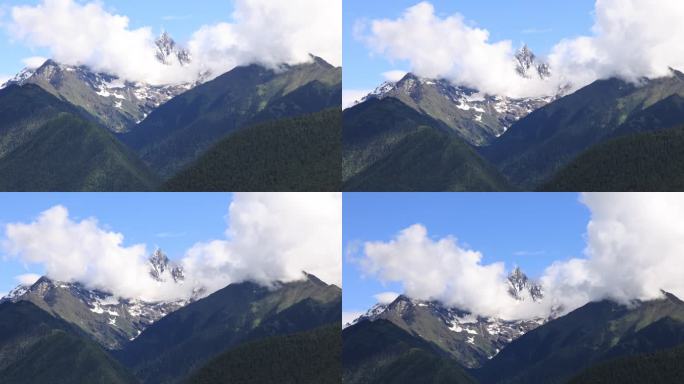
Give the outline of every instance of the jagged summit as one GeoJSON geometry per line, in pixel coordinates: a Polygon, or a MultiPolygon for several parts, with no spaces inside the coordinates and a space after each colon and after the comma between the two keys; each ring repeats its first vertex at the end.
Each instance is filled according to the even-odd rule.
{"type": "Polygon", "coordinates": [[[526,44],[515,54],[516,66],[516,72],[521,76],[529,79],[536,75],[542,80],[551,76],[550,68],[547,63],[539,62],[536,56],[529,48],[526,44]]]}
{"type": "Polygon", "coordinates": [[[168,33],[164,31],[159,38],[154,41],[157,48],[155,56],[160,62],[166,65],[173,65],[177,63],[182,66],[188,65],[191,61],[191,57],[189,51],[178,46],[168,33]]]}
{"type": "Polygon", "coordinates": [[[508,277],[508,281],[509,287],[508,291],[510,295],[518,300],[523,301],[529,297],[534,302],[540,301],[543,297],[543,291],[541,285],[533,283],[522,270],[517,266],[508,277]]]}
{"type": "Polygon", "coordinates": [[[184,272],[182,267],[170,261],[166,254],[165,255],[161,249],[156,249],[149,259],[150,267],[150,274],[155,281],[165,282],[169,276],[176,283],[184,280],[184,272]]]}

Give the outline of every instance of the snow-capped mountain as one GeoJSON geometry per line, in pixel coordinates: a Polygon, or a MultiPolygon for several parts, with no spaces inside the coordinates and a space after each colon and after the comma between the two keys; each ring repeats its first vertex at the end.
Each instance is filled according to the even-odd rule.
{"type": "MultiPolygon", "coordinates": [[[[363,321],[388,320],[412,334],[435,344],[449,353],[467,368],[479,367],[494,356],[515,339],[545,323],[548,319],[541,318],[522,320],[506,320],[498,318],[477,316],[458,308],[449,307],[437,301],[416,300],[402,295],[389,304],[377,304],[365,314],[344,326],[349,327],[363,321]]],[[[520,300],[530,299],[537,301],[543,297],[542,288],[534,283],[517,267],[509,276],[510,295],[520,300]]]]}
{"type": "MultiPolygon", "coordinates": [[[[385,82],[360,101],[360,103],[372,98],[394,97],[420,112],[428,115],[442,122],[459,133],[466,141],[477,146],[485,146],[504,133],[514,123],[557,98],[559,95],[529,98],[513,98],[482,93],[475,89],[455,84],[445,79],[425,79],[410,73],[397,82],[385,82]]],[[[517,53],[514,65],[519,75],[528,78],[534,70],[540,78],[545,79],[550,76],[550,69],[547,64],[538,62],[536,56],[525,46],[517,53]]]]}
{"type": "MultiPolygon", "coordinates": [[[[52,280],[46,277],[42,277],[31,286],[19,286],[1,299],[0,303],[7,302],[29,301],[52,314],[78,326],[108,349],[118,349],[127,342],[134,339],[150,325],[172,312],[199,298],[161,302],[148,302],[140,300],[120,298],[104,291],[88,289],[83,284],[76,282],[61,282],[52,280]]],[[[160,281],[170,278],[180,284],[183,280],[183,268],[175,265],[158,249],[149,259],[151,275],[160,281]]]]}
{"type": "MultiPolygon", "coordinates": [[[[137,124],[143,120],[155,109],[172,98],[192,88],[200,82],[200,77],[196,82],[172,85],[152,85],[144,83],[126,81],[112,75],[95,71],[86,66],[65,65],[48,59],[43,65],[34,69],[25,68],[18,74],[0,87],[4,88],[11,85],[21,86],[28,83],[35,84],[56,96],[84,109],[99,120],[103,125],[113,132],[120,133],[129,131],[137,124]]],[[[170,65],[175,62],[185,66],[191,59],[187,51],[177,46],[168,34],[164,33],[156,42],[157,48],[156,57],[160,62],[170,65]]]]}
{"type": "Polygon", "coordinates": [[[531,51],[527,45],[525,45],[515,54],[516,66],[516,72],[521,76],[528,79],[537,76],[542,80],[551,76],[550,66],[547,63],[538,61],[536,55],[531,51]]]}
{"type": "Polygon", "coordinates": [[[167,32],[163,32],[162,34],[155,42],[157,49],[155,56],[161,62],[167,65],[172,65],[176,63],[182,66],[189,64],[191,61],[191,57],[188,50],[179,47],[167,32]]]}
{"type": "Polygon", "coordinates": [[[531,281],[519,267],[516,267],[508,277],[508,281],[509,287],[508,291],[510,295],[518,300],[524,301],[525,300],[532,300],[533,302],[537,302],[543,299],[543,291],[541,285],[535,283],[531,281]]]}

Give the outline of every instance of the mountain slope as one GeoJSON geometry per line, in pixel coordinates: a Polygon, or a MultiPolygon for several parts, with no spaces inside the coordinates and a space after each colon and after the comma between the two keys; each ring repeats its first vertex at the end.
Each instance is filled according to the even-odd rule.
{"type": "Polygon", "coordinates": [[[334,325],[292,335],[271,337],[240,346],[217,357],[193,374],[183,383],[190,384],[257,383],[290,384],[339,384],[341,377],[341,331],[339,325],[334,325]]]}
{"type": "Polygon", "coordinates": [[[342,382],[350,384],[359,383],[441,383],[464,384],[475,383],[454,360],[448,358],[440,349],[417,337],[411,335],[387,320],[368,321],[364,320],[344,330],[342,335],[343,339],[343,348],[342,357],[343,371],[342,382]]]}
{"type": "Polygon", "coordinates": [[[341,316],[341,290],[334,286],[330,286],[310,275],[303,281],[281,284],[271,289],[252,283],[233,284],[203,299],[190,304],[159,320],[117,354],[120,360],[134,371],[141,381],[154,384],[176,382],[190,372],[204,365],[207,360],[220,353],[244,343],[274,336],[283,335],[309,330],[331,323],[339,324],[341,316]]]}
{"type": "MultiPolygon", "coordinates": [[[[156,321],[186,304],[186,300],[153,303],[137,300],[118,298],[106,292],[88,289],[80,283],[57,282],[43,276],[30,287],[19,286],[4,298],[0,299],[0,303],[5,302],[30,302],[48,313],[73,325],[107,349],[119,349],[136,337],[146,328],[156,321]]],[[[150,259],[150,273],[160,279],[176,278],[179,274],[178,268],[169,263],[161,251],[157,251],[150,259]]]]}
{"type": "MultiPolygon", "coordinates": [[[[156,108],[170,99],[192,88],[193,84],[167,85],[154,85],[130,82],[109,74],[97,72],[88,67],[61,64],[52,60],[48,60],[36,69],[25,69],[13,79],[7,82],[5,86],[35,84],[60,99],[82,108],[95,118],[99,124],[116,133],[126,132],[132,129],[156,108]]],[[[157,60],[165,64],[176,62],[183,65],[189,60],[188,51],[180,50],[168,34],[164,33],[157,41],[157,60]]]]}
{"type": "Polygon", "coordinates": [[[610,384],[614,383],[629,384],[639,384],[643,383],[656,384],[665,384],[678,383],[684,381],[684,369],[682,365],[684,358],[684,345],[673,349],[642,355],[622,358],[607,362],[588,369],[571,380],[568,384],[610,384]]]}
{"type": "Polygon", "coordinates": [[[87,113],[50,95],[37,86],[27,85],[22,87],[12,86],[0,91],[0,190],[11,191],[109,191],[150,190],[156,183],[156,178],[134,154],[103,128],[87,120],[87,113]]]}
{"type": "Polygon", "coordinates": [[[460,191],[464,190],[479,191],[491,191],[508,189],[505,181],[494,168],[478,155],[476,151],[443,124],[417,112],[396,99],[387,98],[380,100],[372,99],[345,111],[343,117],[343,171],[344,191],[460,191]]]}
{"type": "Polygon", "coordinates": [[[137,383],[136,379],[117,362],[98,347],[95,343],[80,335],[66,323],[51,316],[29,302],[11,303],[7,302],[0,304],[0,376],[4,384],[56,383],[63,384],[95,383],[102,384],[128,384],[137,383]]]}
{"type": "Polygon", "coordinates": [[[572,94],[559,99],[535,111],[515,124],[490,146],[482,149],[482,153],[489,159],[517,186],[524,189],[534,189],[548,181],[552,175],[575,158],[579,154],[593,146],[614,136],[621,125],[637,114],[662,100],[675,94],[684,95],[684,74],[674,71],[672,76],[653,80],[644,80],[643,84],[636,85],[616,79],[599,80],[572,94]]]}
{"type": "Polygon", "coordinates": [[[648,192],[680,191],[684,189],[684,152],[684,127],[666,130],[639,133],[617,138],[595,146],[582,154],[554,175],[552,179],[540,189],[546,191],[621,191],[628,192],[633,191],[648,192]]]}
{"type": "Polygon", "coordinates": [[[169,177],[196,159],[219,140],[232,132],[261,122],[316,112],[328,108],[338,108],[341,104],[341,69],[332,66],[317,57],[310,63],[287,67],[277,71],[254,65],[236,68],[171,100],[154,111],[133,131],[122,136],[123,140],[136,150],[151,167],[164,177],[169,177]]]}
{"type": "MultiPolygon", "coordinates": [[[[633,308],[608,301],[590,303],[560,318],[553,320],[538,328],[529,332],[517,339],[486,364],[478,373],[482,383],[563,383],[579,372],[609,357],[616,357],[615,353],[621,350],[639,354],[638,347],[640,343],[631,342],[636,334],[650,325],[667,318],[680,322],[684,321],[684,302],[667,293],[664,298],[645,302],[635,303],[633,308]]],[[[669,327],[657,326],[670,336],[664,338],[670,346],[684,343],[684,339],[676,340],[684,335],[684,331],[669,327]]],[[[641,343],[648,338],[641,334],[641,343]]]]}
{"type": "MultiPolygon", "coordinates": [[[[401,295],[391,303],[377,305],[351,324],[367,320],[372,321],[387,320],[412,335],[426,341],[465,367],[470,368],[480,367],[515,339],[544,323],[545,319],[508,320],[492,317],[477,316],[458,308],[450,307],[436,301],[417,300],[401,295]]],[[[520,269],[516,268],[508,277],[509,294],[518,300],[536,302],[543,297],[541,287],[530,280],[520,269]]]]}
{"type": "MultiPolygon", "coordinates": [[[[455,85],[444,79],[433,79],[421,78],[410,72],[397,82],[386,82],[362,100],[393,98],[398,99],[418,112],[427,115],[449,127],[468,143],[477,146],[488,145],[507,130],[511,125],[531,112],[547,104],[554,97],[522,98],[515,98],[487,95],[468,87],[455,85]]],[[[517,73],[524,78],[538,77],[544,79],[550,75],[550,70],[547,64],[539,62],[526,45],[518,51],[511,66],[515,66],[517,73]]]]}
{"type": "Polygon", "coordinates": [[[165,184],[165,189],[171,191],[275,191],[339,191],[341,174],[341,113],[338,108],[300,117],[269,122],[242,130],[230,135],[210,149],[189,167],[175,176],[165,184]]]}

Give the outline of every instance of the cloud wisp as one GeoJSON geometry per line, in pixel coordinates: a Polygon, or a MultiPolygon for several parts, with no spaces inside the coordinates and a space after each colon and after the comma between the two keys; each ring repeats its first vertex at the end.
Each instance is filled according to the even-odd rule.
{"type": "Polygon", "coordinates": [[[507,318],[528,318],[548,315],[553,310],[570,311],[591,301],[609,299],[625,304],[638,300],[650,300],[662,297],[662,289],[684,298],[684,196],[673,194],[583,194],[580,199],[592,212],[586,231],[586,246],[583,257],[554,262],[546,268],[540,279],[545,296],[541,302],[535,303],[529,300],[517,301],[508,294],[506,267],[503,263],[482,263],[482,253],[464,247],[453,237],[432,239],[423,225],[414,225],[399,232],[394,239],[387,242],[366,242],[357,260],[363,272],[385,282],[400,282],[408,295],[417,299],[434,300],[465,309],[479,315],[507,318]]]}
{"type": "Polygon", "coordinates": [[[53,58],[59,62],[71,65],[88,65],[96,70],[113,74],[130,81],[164,84],[194,81],[200,73],[208,73],[212,76],[217,76],[235,67],[255,63],[274,68],[284,64],[299,64],[310,60],[309,54],[318,55],[336,65],[341,64],[341,0],[235,0],[233,14],[225,14],[233,21],[201,26],[193,35],[187,45],[193,60],[189,65],[165,65],[155,58],[155,35],[151,27],[131,28],[129,17],[108,12],[101,2],[80,3],[73,0],[42,0],[39,4],[12,7],[10,21],[5,27],[11,38],[32,47],[48,48],[53,58]]]}
{"type": "MultiPolygon", "coordinates": [[[[252,281],[268,286],[277,281],[286,282],[304,279],[304,272],[312,273],[328,283],[341,285],[341,197],[339,193],[317,194],[248,193],[235,195],[229,209],[229,220],[225,239],[197,243],[177,262],[184,267],[185,281],[177,285],[170,279],[161,282],[151,278],[148,258],[151,250],[144,244],[124,245],[124,234],[105,229],[94,217],[78,221],[71,218],[66,207],[56,206],[44,211],[32,223],[7,223],[1,245],[7,255],[28,264],[40,264],[48,277],[59,281],[80,282],[91,288],[107,291],[117,296],[152,301],[186,298],[197,288],[205,288],[207,295],[232,283],[252,281]]],[[[25,284],[38,276],[22,275],[19,281],[25,284]]]]}
{"type": "MultiPolygon", "coordinates": [[[[590,35],[563,39],[552,48],[546,60],[550,64],[552,76],[544,80],[534,77],[527,79],[518,75],[513,64],[516,51],[511,40],[492,41],[488,30],[472,26],[461,14],[440,17],[431,3],[424,1],[410,7],[398,19],[381,19],[359,24],[356,34],[368,47],[372,53],[382,55],[391,61],[407,61],[412,71],[421,77],[449,79],[455,83],[473,87],[487,93],[514,97],[552,95],[561,87],[568,86],[577,89],[599,79],[618,77],[634,82],[644,78],[655,78],[671,75],[669,68],[684,70],[684,52],[680,48],[680,43],[684,38],[684,28],[679,21],[684,17],[684,3],[678,0],[665,0],[655,3],[648,0],[596,0],[593,12],[595,19],[590,35]]],[[[524,33],[538,33],[544,30],[530,29],[524,33]]]]}

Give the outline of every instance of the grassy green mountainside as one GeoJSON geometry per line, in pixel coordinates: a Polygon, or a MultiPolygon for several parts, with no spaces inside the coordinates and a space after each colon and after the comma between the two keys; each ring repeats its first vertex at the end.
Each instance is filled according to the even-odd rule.
{"type": "Polygon", "coordinates": [[[168,315],[146,329],[140,336],[116,353],[119,359],[134,372],[142,382],[156,384],[177,382],[194,370],[202,366],[215,355],[245,343],[269,337],[285,335],[309,330],[333,323],[339,324],[341,317],[341,290],[337,287],[326,284],[310,275],[307,280],[283,284],[271,289],[252,283],[233,284],[203,299],[188,305],[168,315]]]}
{"type": "Polygon", "coordinates": [[[238,384],[257,383],[272,384],[339,384],[341,379],[341,329],[339,323],[310,331],[284,336],[276,336],[245,344],[220,355],[192,375],[184,384],[221,384],[225,383],[238,384]]]}
{"type": "Polygon", "coordinates": [[[684,382],[684,366],[682,362],[684,358],[684,345],[669,350],[612,360],[588,369],[571,380],[568,384],[611,384],[615,383],[626,384],[640,384],[644,383],[655,384],[668,384],[684,382]]]}
{"type": "Polygon", "coordinates": [[[317,112],[329,108],[338,108],[341,103],[341,69],[333,67],[321,59],[316,58],[310,63],[288,67],[276,71],[256,65],[237,68],[176,97],[155,110],[134,130],[122,136],[122,140],[139,153],[143,160],[164,178],[168,178],[198,158],[218,140],[239,129],[263,122],[317,112]]]}
{"type": "MultiPolygon", "coordinates": [[[[621,126],[632,119],[632,124],[643,126],[643,122],[648,120],[641,113],[661,101],[677,95],[684,95],[684,74],[674,71],[671,77],[649,80],[644,80],[643,84],[633,84],[617,79],[599,80],[574,93],[559,99],[535,111],[515,124],[503,135],[491,145],[482,149],[481,153],[493,163],[515,185],[523,189],[535,189],[549,181],[551,177],[581,153],[594,146],[621,133],[621,126]]],[[[669,105],[671,116],[657,116],[661,123],[676,121],[684,123],[683,116],[680,109],[670,100],[669,105]]],[[[640,129],[633,127],[624,129],[633,132],[640,129]]]]}
{"type": "Polygon", "coordinates": [[[109,191],[150,190],[155,187],[156,178],[136,156],[105,129],[88,120],[79,109],[61,101],[34,85],[27,85],[22,87],[12,86],[0,92],[0,190],[9,191],[109,191]]]}
{"type": "Polygon", "coordinates": [[[460,366],[438,347],[411,335],[397,326],[386,320],[363,321],[344,330],[342,334],[343,342],[342,356],[343,368],[343,377],[342,382],[350,384],[357,383],[441,383],[464,384],[476,383],[460,366]]]}
{"type": "Polygon", "coordinates": [[[345,111],[343,117],[343,190],[350,191],[492,191],[509,189],[505,179],[471,147],[446,126],[416,111],[394,98],[386,98],[381,100],[372,99],[345,111]]]}
{"type": "Polygon", "coordinates": [[[272,121],[242,130],[230,135],[210,149],[196,161],[165,184],[164,189],[170,191],[336,191],[340,191],[341,165],[341,112],[337,109],[331,109],[301,117],[272,121]]]}
{"type": "Polygon", "coordinates": [[[515,340],[476,373],[481,383],[537,383],[544,384],[563,383],[580,372],[609,358],[614,358],[625,353],[636,354],[675,346],[684,342],[684,303],[674,296],[668,294],[662,299],[638,303],[632,308],[608,301],[590,303],[564,316],[549,322],[515,340]]]}
{"type": "Polygon", "coordinates": [[[611,140],[593,147],[581,155],[561,170],[547,183],[540,189],[543,191],[619,191],[628,192],[632,191],[647,192],[679,191],[684,190],[684,128],[673,129],[633,134],[611,140]]]}
{"type": "Polygon", "coordinates": [[[136,379],[114,359],[107,355],[99,346],[66,323],[53,317],[29,302],[0,304],[0,376],[3,384],[32,384],[39,383],[72,384],[88,383],[101,384],[130,384],[137,383],[136,379]]]}

